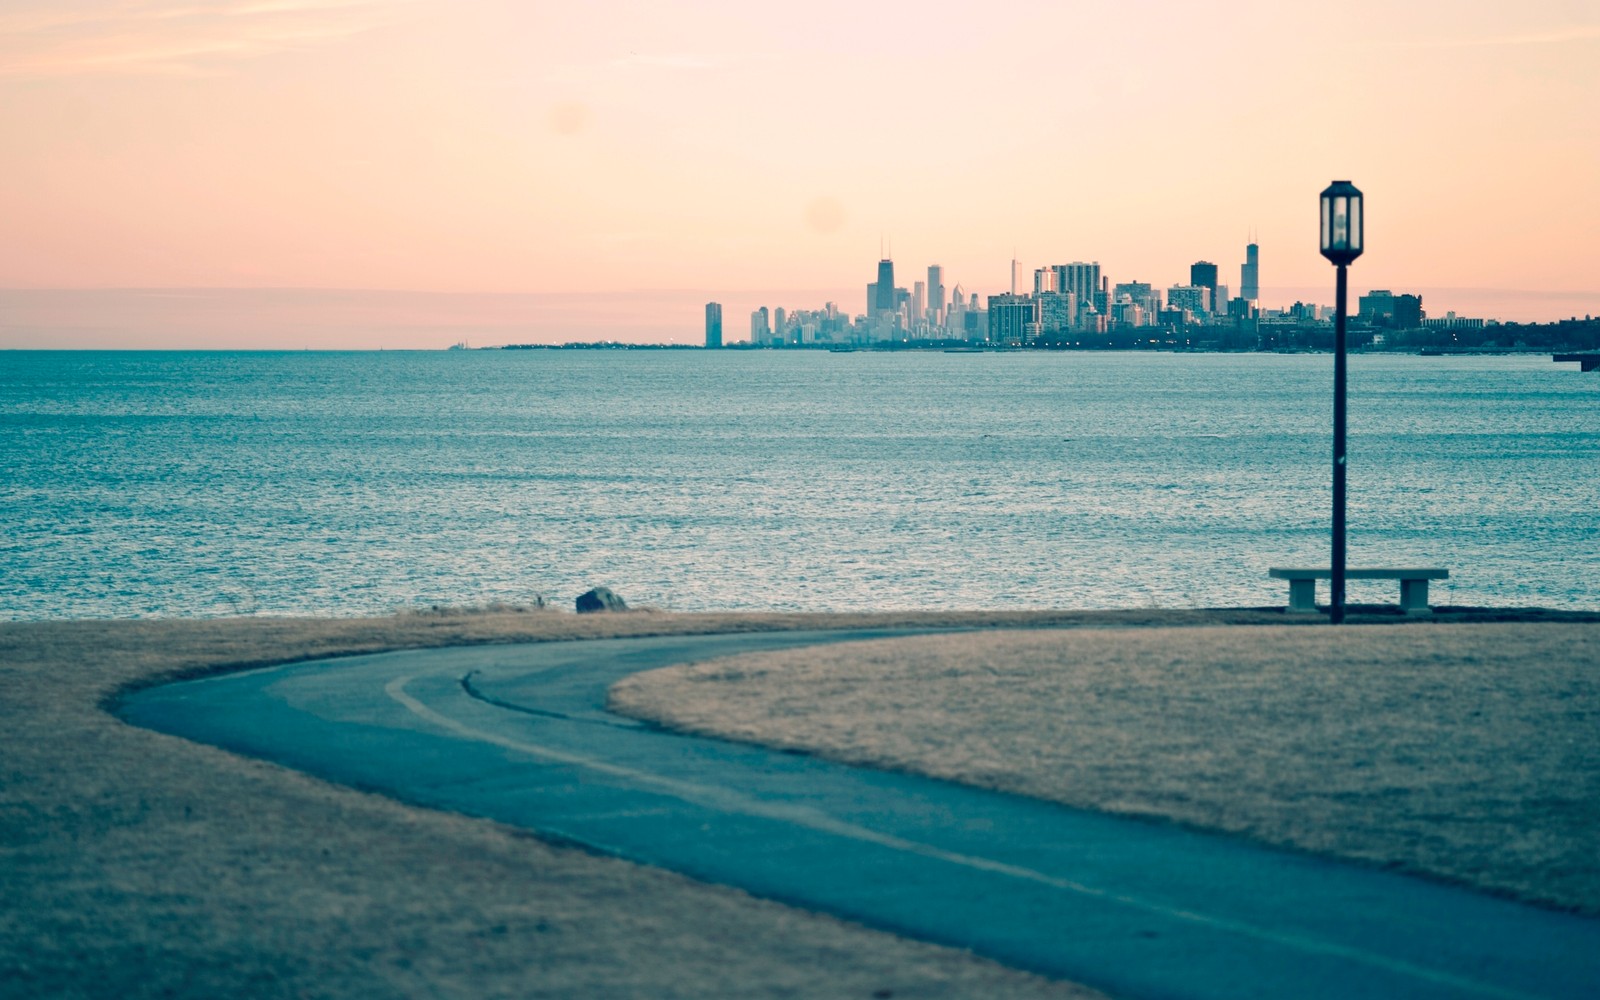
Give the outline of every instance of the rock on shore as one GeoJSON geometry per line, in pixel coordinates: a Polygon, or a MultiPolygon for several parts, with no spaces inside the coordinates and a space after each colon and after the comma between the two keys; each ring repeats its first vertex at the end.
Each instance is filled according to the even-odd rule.
{"type": "Polygon", "coordinates": [[[576,613],[584,613],[628,610],[625,601],[607,587],[602,586],[592,589],[576,598],[576,613]]]}

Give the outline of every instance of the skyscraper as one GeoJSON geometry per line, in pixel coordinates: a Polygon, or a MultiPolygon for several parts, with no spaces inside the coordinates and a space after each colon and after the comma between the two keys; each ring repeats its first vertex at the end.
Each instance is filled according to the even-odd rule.
{"type": "Polygon", "coordinates": [[[1017,346],[1025,344],[1039,336],[1041,317],[1039,300],[1028,295],[1008,294],[988,296],[987,311],[989,340],[993,343],[1017,346]]]}
{"type": "Polygon", "coordinates": [[[1055,290],[1063,293],[1072,292],[1081,306],[1093,303],[1097,295],[1101,290],[1102,277],[1099,263],[1074,262],[1070,264],[1058,265],[1054,268],[1057,274],[1055,290]]]}
{"type": "Polygon", "coordinates": [[[1194,316],[1199,317],[1212,311],[1211,289],[1205,285],[1192,284],[1187,286],[1175,285],[1167,290],[1166,296],[1169,308],[1186,310],[1194,316]]]}
{"type": "Polygon", "coordinates": [[[1251,242],[1246,246],[1246,259],[1241,268],[1241,278],[1240,297],[1251,302],[1258,301],[1260,292],[1259,285],[1259,249],[1257,243],[1251,242]]]}
{"type": "Polygon", "coordinates": [[[1112,300],[1113,304],[1120,303],[1126,300],[1138,306],[1147,314],[1152,315],[1160,310],[1162,303],[1161,291],[1147,282],[1132,281],[1116,284],[1113,289],[1112,300]]]}
{"type": "Polygon", "coordinates": [[[1358,315],[1374,325],[1404,329],[1413,329],[1419,327],[1424,316],[1421,296],[1402,294],[1397,295],[1386,289],[1376,289],[1358,298],[1358,315]]]}
{"type": "Polygon", "coordinates": [[[1074,294],[1050,291],[1035,296],[1040,311],[1039,320],[1041,332],[1053,333],[1074,329],[1077,323],[1077,298],[1074,294]]]}
{"type": "Polygon", "coordinates": [[[878,263],[878,278],[876,284],[875,300],[873,307],[875,311],[894,311],[896,307],[895,299],[894,266],[891,259],[885,258],[878,263]]]}
{"type": "Polygon", "coordinates": [[[1216,308],[1218,277],[1218,269],[1216,264],[1205,261],[1199,261],[1191,265],[1189,286],[1202,287],[1208,290],[1209,307],[1205,312],[1216,308]]]}
{"type": "Polygon", "coordinates": [[[722,307],[720,303],[710,302],[705,305],[705,348],[710,349],[717,349],[722,347],[722,307]]]}
{"type": "Polygon", "coordinates": [[[945,308],[945,289],[942,278],[942,265],[931,265],[928,269],[927,290],[930,319],[936,324],[942,321],[945,308]]]}

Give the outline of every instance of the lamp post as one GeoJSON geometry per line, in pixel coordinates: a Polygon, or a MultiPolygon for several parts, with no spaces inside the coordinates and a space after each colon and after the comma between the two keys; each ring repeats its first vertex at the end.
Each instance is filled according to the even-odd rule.
{"type": "Polygon", "coordinates": [[[1346,569],[1346,392],[1347,370],[1346,328],[1347,310],[1347,266],[1363,253],[1364,235],[1363,194],[1348,181],[1334,181],[1320,195],[1321,221],[1321,253],[1336,266],[1335,370],[1333,425],[1331,594],[1330,598],[1330,622],[1340,625],[1344,620],[1346,569]]]}

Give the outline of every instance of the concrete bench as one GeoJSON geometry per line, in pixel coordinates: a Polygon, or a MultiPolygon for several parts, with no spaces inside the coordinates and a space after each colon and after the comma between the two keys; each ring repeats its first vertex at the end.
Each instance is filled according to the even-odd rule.
{"type": "MultiPolygon", "coordinates": [[[[1346,580],[1367,579],[1394,579],[1400,581],[1400,608],[1407,614],[1431,614],[1428,598],[1429,580],[1448,578],[1448,570],[1441,568],[1371,568],[1367,569],[1346,569],[1346,580]]],[[[1311,569],[1269,568],[1269,577],[1289,580],[1288,612],[1316,612],[1315,593],[1316,579],[1332,579],[1331,569],[1311,569]]]]}

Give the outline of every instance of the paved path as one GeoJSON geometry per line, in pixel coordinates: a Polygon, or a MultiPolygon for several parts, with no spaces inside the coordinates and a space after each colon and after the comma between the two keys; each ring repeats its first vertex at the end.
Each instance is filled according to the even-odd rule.
{"type": "Polygon", "coordinates": [[[1432,883],[1259,848],[1231,840],[913,777],[851,768],[805,756],[671,734],[604,712],[605,688],[631,672],[721,655],[905,633],[876,631],[652,638],[413,651],[286,666],[146,690],[119,709],[131,722],[270,759],[343,783],[379,790],[409,802],[488,817],[639,861],[912,936],[970,949],[1003,962],[1134,998],[1600,997],[1600,922],[1532,908],[1432,883]]]}

